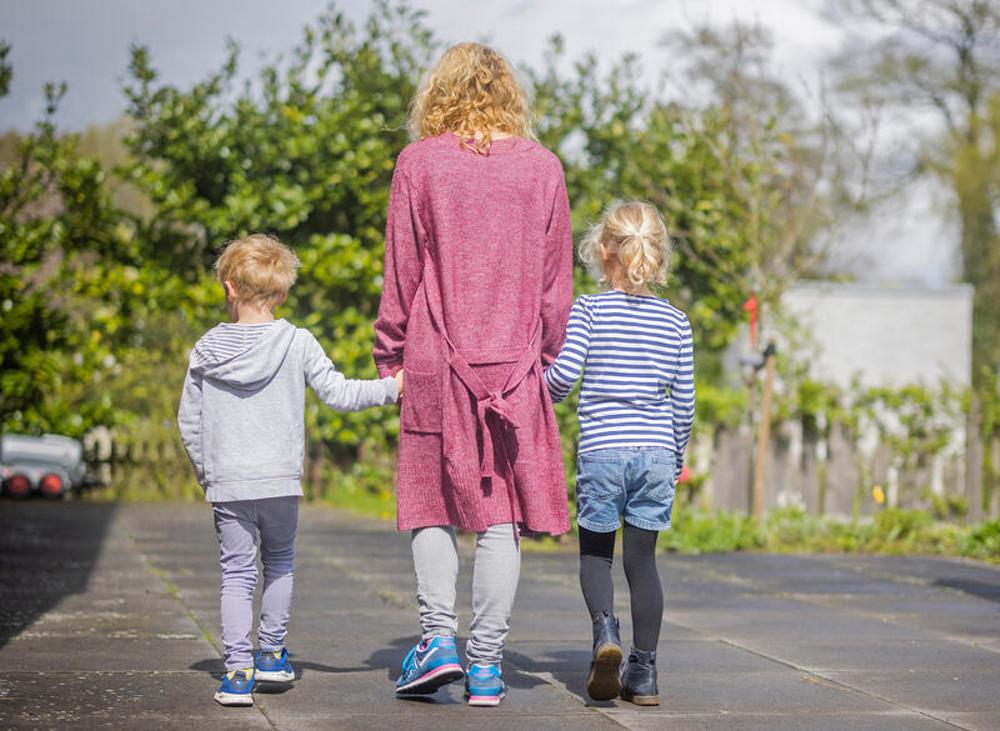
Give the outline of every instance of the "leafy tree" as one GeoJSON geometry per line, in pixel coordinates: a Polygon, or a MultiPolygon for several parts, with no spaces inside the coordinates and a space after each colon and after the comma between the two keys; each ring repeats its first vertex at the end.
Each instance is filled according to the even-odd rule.
{"type": "MultiPolygon", "coordinates": [[[[297,250],[303,266],[287,303],[293,320],[313,330],[338,367],[354,377],[372,377],[372,326],[382,288],[385,213],[395,157],[408,140],[405,128],[407,109],[420,70],[427,62],[433,46],[420,12],[381,1],[367,22],[358,28],[334,10],[306,29],[304,39],[285,62],[278,60],[266,66],[257,81],[234,90],[239,61],[237,45],[230,44],[228,58],[220,69],[186,91],[160,81],[145,47],[133,47],[126,91],[132,131],[126,139],[131,158],[122,173],[147,196],[156,212],[139,229],[158,265],[181,274],[206,305],[190,312],[191,332],[196,332],[222,316],[221,291],[208,274],[212,261],[226,241],[259,229],[271,232],[297,250]]],[[[376,454],[399,425],[392,410],[376,410],[355,414],[335,414],[311,401],[306,414],[313,436],[322,440],[344,466],[356,464],[359,453],[376,454]]]]}
{"type": "MultiPolygon", "coordinates": [[[[66,85],[46,84],[46,114],[33,131],[15,142],[11,160],[0,171],[0,305],[3,322],[0,337],[0,431],[39,433],[54,430],[78,436],[95,424],[113,421],[113,409],[108,390],[120,357],[136,334],[135,324],[145,314],[144,275],[133,231],[119,215],[108,196],[105,174],[95,159],[77,153],[75,136],[58,136],[52,119],[66,85]]],[[[6,61],[10,46],[0,43],[0,94],[6,93],[13,71],[6,61]]]]}
{"type": "MultiPolygon", "coordinates": [[[[5,264],[0,273],[0,303],[5,309],[0,345],[4,392],[0,407],[4,428],[81,432],[94,423],[126,425],[119,437],[175,445],[172,421],[187,351],[199,333],[222,317],[222,291],[210,275],[210,264],[226,240],[257,230],[271,231],[296,249],[304,265],[283,313],[315,332],[337,365],[352,376],[372,376],[372,325],[381,291],[384,219],[393,161],[408,139],[404,130],[408,100],[437,46],[418,11],[385,0],[361,26],[350,23],[334,9],[317,20],[286,59],[275,59],[252,81],[238,86],[239,50],[233,43],[222,67],[187,89],[161,81],[147,48],[133,47],[126,86],[125,153],[107,147],[99,134],[60,138],[47,117],[32,134],[17,142],[17,161],[0,170],[0,231],[5,264]],[[120,161],[114,182],[82,147],[120,161]]],[[[528,72],[536,97],[541,141],[563,157],[576,227],[581,229],[615,198],[640,196],[664,210],[678,244],[670,296],[690,313],[699,342],[701,377],[717,375],[718,355],[743,319],[742,303],[752,288],[770,298],[808,267],[812,239],[825,223],[816,191],[829,176],[800,118],[758,106],[749,125],[744,97],[712,90],[702,104],[668,102],[636,83],[638,59],[629,55],[605,71],[593,56],[582,57],[568,75],[560,71],[561,45],[556,39],[542,69],[528,72]]],[[[313,447],[325,445],[352,484],[381,490],[390,484],[391,456],[398,420],[392,409],[337,415],[311,400],[306,411],[313,447]]],[[[575,419],[562,407],[568,447],[573,441],[575,419]]],[[[153,476],[162,483],[173,479],[176,462],[153,476]]],[[[717,398],[719,412],[732,412],[732,399],[717,398]]],[[[593,286],[579,269],[578,288],[593,286]]],[[[9,78],[0,64],[0,89],[9,78]]]]}
{"type": "Polygon", "coordinates": [[[843,89],[857,99],[875,99],[918,120],[934,115],[944,132],[914,130],[919,173],[932,171],[952,189],[961,229],[962,278],[975,286],[973,348],[974,382],[994,388],[1000,359],[1000,242],[996,224],[1000,201],[995,175],[996,144],[995,107],[1000,88],[1000,6],[991,0],[836,0],[831,3],[831,15],[837,20],[876,26],[883,36],[876,41],[860,39],[846,48],[838,60],[843,89]]]}
{"type": "Polygon", "coordinates": [[[628,55],[602,75],[596,55],[585,55],[568,78],[559,71],[564,49],[560,37],[553,38],[542,72],[532,74],[542,140],[567,160],[567,180],[577,225],[596,219],[607,202],[622,197],[640,197],[657,205],[667,216],[677,247],[670,295],[689,311],[702,355],[725,347],[743,318],[742,304],[752,291],[771,304],[791,282],[817,271],[825,256],[820,235],[832,227],[834,209],[852,200],[843,181],[844,169],[837,147],[840,132],[824,118],[814,122],[806,120],[796,96],[768,68],[773,44],[762,28],[737,24],[721,32],[704,27],[666,39],[679,63],[684,102],[671,102],[640,85],[638,59],[628,55]]]}

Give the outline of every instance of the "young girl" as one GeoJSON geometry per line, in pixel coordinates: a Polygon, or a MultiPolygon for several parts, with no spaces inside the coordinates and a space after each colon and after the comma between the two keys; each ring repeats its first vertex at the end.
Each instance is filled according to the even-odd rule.
{"type": "Polygon", "coordinates": [[[669,527],[676,480],[680,474],[694,416],[693,354],[691,328],[684,313],[652,293],[649,285],[666,281],[671,245],[662,219],[654,207],[638,201],[615,204],[581,242],[581,258],[600,272],[600,280],[611,288],[604,293],[578,297],[571,311],[565,344],[556,360],[544,374],[554,401],[566,397],[582,373],[583,379],[578,410],[580,425],[576,488],[581,562],[579,579],[593,622],[593,656],[587,689],[594,700],[608,700],[617,696],[642,706],[659,704],[655,660],[663,610],[663,596],[654,558],[658,532],[669,527]],[[623,519],[624,566],[631,597],[633,644],[625,670],[619,674],[623,654],[613,607],[612,564],[616,532],[623,519]]]}
{"type": "Polygon", "coordinates": [[[382,376],[405,372],[406,396],[402,403],[397,492],[398,529],[411,531],[422,637],[405,659],[395,692],[400,695],[428,694],[465,676],[467,701],[473,705],[497,706],[506,691],[500,666],[520,569],[518,529],[557,534],[569,529],[565,478],[557,423],[544,382],[543,369],[559,352],[572,299],[572,236],[564,178],[559,158],[531,139],[529,104],[506,59],[485,45],[467,42],[449,49],[423,83],[412,104],[411,129],[418,140],[402,151],[396,162],[388,213],[383,293],[376,327],[375,359],[382,376]],[[458,565],[454,527],[477,534],[467,673],[457,655],[455,602],[458,565]]]}

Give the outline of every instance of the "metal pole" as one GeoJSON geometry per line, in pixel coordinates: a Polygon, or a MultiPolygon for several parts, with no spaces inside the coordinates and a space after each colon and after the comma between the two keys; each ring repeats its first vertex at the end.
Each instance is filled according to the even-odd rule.
{"type": "Polygon", "coordinates": [[[763,494],[766,469],[766,459],[770,427],[770,414],[775,372],[776,345],[772,339],[768,344],[764,352],[766,374],[761,405],[757,450],[754,468],[754,477],[752,493],[752,516],[759,519],[762,513],[763,494]]]}

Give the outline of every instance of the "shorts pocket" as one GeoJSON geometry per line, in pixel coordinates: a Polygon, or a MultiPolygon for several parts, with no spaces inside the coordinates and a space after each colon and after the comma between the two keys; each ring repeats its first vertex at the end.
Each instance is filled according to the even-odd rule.
{"type": "Polygon", "coordinates": [[[602,454],[600,450],[578,454],[577,465],[577,495],[586,492],[595,497],[610,497],[619,495],[624,493],[624,471],[625,465],[620,455],[608,452],[602,454]]]}
{"type": "Polygon", "coordinates": [[[442,429],[442,380],[440,372],[421,372],[406,369],[404,373],[404,392],[402,398],[401,425],[405,431],[428,433],[440,433],[442,429]]]}
{"type": "Polygon", "coordinates": [[[673,453],[668,450],[651,456],[642,476],[639,493],[643,497],[655,500],[672,502],[675,488],[674,481],[676,459],[673,453]]]}

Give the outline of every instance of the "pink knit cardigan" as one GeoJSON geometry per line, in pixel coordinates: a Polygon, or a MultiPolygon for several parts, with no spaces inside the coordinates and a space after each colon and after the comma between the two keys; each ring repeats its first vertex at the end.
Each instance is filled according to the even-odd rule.
{"type": "Polygon", "coordinates": [[[448,134],[411,143],[399,156],[394,173],[387,222],[384,287],[376,325],[375,361],[382,376],[405,369],[397,493],[397,522],[400,530],[450,524],[472,532],[513,520],[528,531],[558,534],[568,530],[566,484],[557,424],[542,373],[559,352],[572,299],[572,234],[564,178],[559,158],[535,142],[515,137],[494,141],[488,156],[464,148],[456,136],[448,134]]]}

